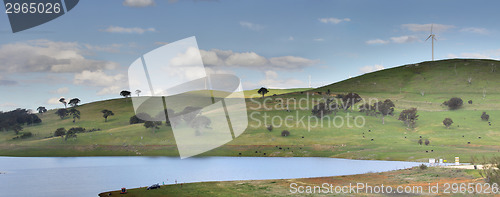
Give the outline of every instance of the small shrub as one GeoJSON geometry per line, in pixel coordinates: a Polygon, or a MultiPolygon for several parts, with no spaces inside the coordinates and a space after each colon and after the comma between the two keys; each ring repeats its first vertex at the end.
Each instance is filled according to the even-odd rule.
{"type": "Polygon", "coordinates": [[[419,167],[420,170],[426,170],[428,168],[427,165],[423,164],[422,163],[419,167]]]}
{"type": "Polygon", "coordinates": [[[290,135],[290,132],[288,130],[284,130],[281,132],[281,136],[285,137],[290,135]]]}
{"type": "Polygon", "coordinates": [[[449,129],[449,127],[453,124],[453,120],[450,118],[446,118],[443,120],[443,124],[449,129]]]}
{"type": "Polygon", "coordinates": [[[469,99],[468,104],[473,104],[473,102],[474,101],[470,100],[469,99]]]}
{"type": "Polygon", "coordinates": [[[135,115],[131,117],[129,121],[130,124],[137,124],[144,123],[145,121],[141,119],[136,115],[135,115]]]}
{"type": "Polygon", "coordinates": [[[419,139],[418,144],[420,145],[424,144],[423,143],[422,139],[419,139]]]}
{"type": "Polygon", "coordinates": [[[463,106],[463,101],[462,99],[457,97],[454,97],[449,100],[444,102],[443,105],[448,106],[450,110],[454,110],[458,109],[463,106]]]}
{"type": "Polygon", "coordinates": [[[25,139],[31,137],[32,137],[32,133],[30,132],[27,132],[23,133],[20,137],[21,139],[25,139]]]}
{"type": "Polygon", "coordinates": [[[483,112],[481,116],[481,119],[484,121],[489,121],[490,116],[485,112],[483,112]]]}
{"type": "Polygon", "coordinates": [[[273,129],[273,126],[271,125],[270,124],[267,128],[267,129],[270,133],[273,129]]]}
{"type": "Polygon", "coordinates": [[[430,143],[431,142],[427,139],[426,138],[425,142],[424,142],[427,147],[430,143]]]}

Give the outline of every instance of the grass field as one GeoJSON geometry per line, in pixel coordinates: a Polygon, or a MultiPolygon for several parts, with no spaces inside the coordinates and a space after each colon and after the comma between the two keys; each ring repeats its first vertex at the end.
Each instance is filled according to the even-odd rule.
{"type": "MultiPolygon", "coordinates": [[[[370,173],[359,175],[311,178],[291,179],[239,181],[193,183],[161,186],[161,188],[153,190],[146,190],[146,188],[129,189],[127,196],[141,197],[142,196],[250,196],[308,196],[313,194],[301,193],[297,192],[300,186],[304,192],[310,186],[312,192],[315,186],[321,187],[324,184],[333,185],[334,189],[320,190],[324,193],[319,193],[320,189],[316,189],[314,196],[332,196],[330,195],[350,196],[354,195],[361,196],[372,196],[376,195],[368,189],[360,189],[358,194],[355,186],[355,193],[341,193],[343,192],[335,193],[335,186],[349,186],[351,183],[354,187],[358,182],[370,186],[380,186],[383,184],[385,188],[389,187],[393,188],[392,192],[397,192],[397,188],[400,187],[402,192],[406,187],[408,192],[400,195],[436,195],[447,195],[444,185],[445,183],[468,184],[484,184],[483,180],[478,174],[477,170],[468,170],[437,168],[430,168],[423,170],[416,167],[410,169],[378,173],[370,173]],[[429,183],[433,186],[439,183],[438,193],[433,193],[435,190],[429,191],[429,183]]],[[[114,196],[119,196],[119,191],[102,192],[99,196],[107,196],[109,192],[114,196]]],[[[459,191],[454,195],[463,196],[472,194],[466,192],[462,194],[459,191]]],[[[385,196],[390,194],[384,193],[377,196],[385,196]]],[[[451,188],[448,192],[453,193],[451,188]]]]}
{"type": "MultiPolygon", "coordinates": [[[[446,60],[399,67],[376,72],[350,79],[314,90],[303,89],[283,90],[271,90],[265,99],[251,97],[252,91],[245,92],[250,119],[249,126],[245,132],[234,140],[225,145],[203,154],[203,156],[258,156],[335,157],[355,159],[399,160],[412,161],[425,161],[429,158],[440,158],[451,160],[457,156],[466,163],[472,155],[491,156],[500,154],[500,88],[495,85],[500,83],[500,72],[491,72],[499,62],[487,60],[446,60]],[[387,116],[383,125],[380,117],[368,116],[356,111],[338,112],[335,120],[332,114],[325,118],[323,123],[309,130],[307,125],[296,124],[301,119],[311,118],[311,109],[318,99],[322,98],[329,88],[332,96],[349,92],[358,92],[365,100],[376,99],[380,100],[391,99],[396,104],[395,116],[387,116]],[[398,118],[399,112],[409,107],[417,107],[419,117],[416,129],[408,129],[398,118]],[[444,101],[455,96],[461,97],[464,101],[464,105],[461,109],[452,111],[441,105],[444,101]],[[270,132],[265,127],[272,123],[270,118],[264,125],[264,115],[276,117],[274,123],[286,122],[292,126],[278,125],[270,132]],[[454,122],[450,129],[446,129],[441,120],[448,117],[452,118],[454,122]],[[484,110],[489,114],[491,125],[479,117],[484,110]],[[430,146],[418,145],[419,138],[430,140],[430,146]],[[283,137],[279,134],[285,129],[291,132],[291,136],[283,137]],[[353,122],[361,123],[361,119],[365,119],[363,127],[356,127],[353,122]],[[308,105],[308,109],[300,109],[301,105],[308,105]],[[273,109],[264,109],[264,103],[273,109]],[[472,100],[474,104],[467,104],[467,100],[472,100]],[[470,76],[473,83],[467,82],[470,76]],[[344,125],[339,126],[343,118],[344,125]],[[286,111],[286,103],[290,111],[286,111]],[[352,127],[347,124],[348,119],[352,127]]],[[[178,152],[171,128],[163,125],[156,132],[146,129],[140,124],[132,125],[128,123],[130,117],[134,115],[132,104],[129,98],[103,101],[86,104],[78,107],[81,112],[81,119],[73,123],[71,118],[61,120],[52,110],[40,116],[44,123],[34,126],[26,126],[23,132],[32,132],[35,136],[28,139],[13,140],[14,132],[0,132],[0,155],[9,156],[93,156],[116,155],[154,155],[177,156],[178,152]],[[101,129],[101,131],[79,134],[77,138],[66,141],[59,137],[51,137],[57,128],[62,127],[67,129],[77,126],[92,129],[101,129]],[[104,109],[112,110],[115,114],[105,122],[100,111],[104,109]]]]}

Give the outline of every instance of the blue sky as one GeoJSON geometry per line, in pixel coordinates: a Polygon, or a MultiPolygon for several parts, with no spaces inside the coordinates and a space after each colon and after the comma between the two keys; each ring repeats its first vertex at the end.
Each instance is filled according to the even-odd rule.
{"type": "Polygon", "coordinates": [[[459,57],[499,59],[500,55],[498,19],[500,15],[497,11],[500,2],[491,1],[298,1],[177,0],[117,0],[109,1],[83,0],[69,13],[45,24],[13,35],[6,14],[0,14],[0,110],[10,110],[18,107],[33,109],[43,105],[49,108],[62,107],[57,101],[61,96],[70,99],[78,96],[84,103],[119,97],[119,91],[128,87],[127,76],[128,66],[140,56],[164,44],[195,35],[203,55],[218,58],[218,62],[204,62],[217,71],[234,73],[242,79],[244,89],[252,89],[263,86],[275,88],[308,87],[308,75],[312,76],[312,86],[316,87],[339,81],[371,71],[431,60],[431,43],[423,41],[429,36],[430,24],[434,24],[436,37],[435,50],[436,60],[459,57]],[[221,58],[222,53],[234,57],[231,61],[221,58]]]}

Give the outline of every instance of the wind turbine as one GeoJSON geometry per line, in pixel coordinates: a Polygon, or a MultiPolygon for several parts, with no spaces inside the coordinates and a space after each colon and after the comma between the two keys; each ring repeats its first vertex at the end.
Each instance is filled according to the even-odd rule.
{"type": "Polygon", "coordinates": [[[435,37],[435,34],[433,34],[433,23],[431,26],[431,32],[429,36],[425,41],[429,40],[430,38],[432,42],[432,61],[434,61],[434,40],[438,41],[437,40],[435,37]]]}

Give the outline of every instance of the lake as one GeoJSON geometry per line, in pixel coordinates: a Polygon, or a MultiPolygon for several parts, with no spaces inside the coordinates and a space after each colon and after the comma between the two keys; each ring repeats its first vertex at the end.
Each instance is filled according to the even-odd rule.
{"type": "Polygon", "coordinates": [[[417,166],[421,163],[411,162],[337,159],[332,158],[296,157],[292,158],[270,157],[203,157],[183,159],[172,157],[0,157],[0,196],[18,197],[33,196],[50,196],[54,197],[63,196],[94,196],[103,191],[118,190],[122,187],[131,188],[146,186],[156,183],[163,184],[183,183],[209,181],[252,180],[259,179],[281,179],[332,176],[359,174],[370,172],[381,172],[417,166]]]}

